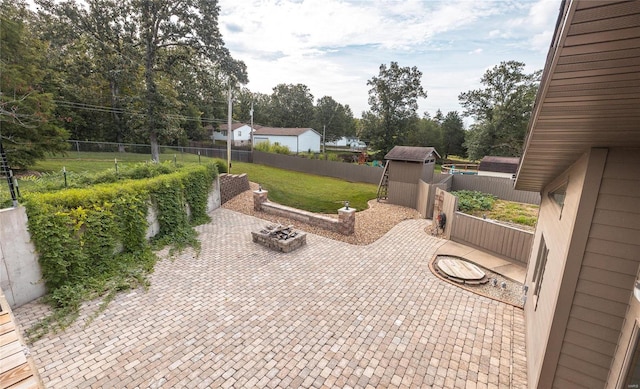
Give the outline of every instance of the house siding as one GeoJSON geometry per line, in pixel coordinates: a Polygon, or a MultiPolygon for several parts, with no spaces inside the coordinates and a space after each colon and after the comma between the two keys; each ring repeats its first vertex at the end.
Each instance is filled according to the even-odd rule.
{"type": "MultiPolygon", "coordinates": [[[[541,197],[541,206],[526,278],[526,283],[529,288],[527,303],[525,305],[525,316],[527,324],[527,356],[529,387],[551,387],[559,356],[559,347],[554,347],[551,331],[555,318],[559,296],[567,263],[567,255],[579,205],[581,200],[590,154],[584,154],[576,163],[545,188],[541,197]],[[532,281],[536,267],[541,240],[543,236],[548,252],[547,260],[537,304],[533,295],[535,285],[532,281]],[[568,181],[564,205],[562,209],[548,196],[548,192],[563,184],[568,181]]],[[[582,339],[583,333],[576,333],[571,335],[582,339]]],[[[557,372],[562,377],[565,368],[557,372]]]]}
{"type": "Polygon", "coordinates": [[[589,387],[616,387],[635,320],[640,311],[632,295],[632,288],[637,275],[640,247],[638,240],[640,236],[640,176],[638,167],[640,163],[640,149],[613,148],[608,151],[594,209],[567,324],[553,385],[559,388],[584,386],[589,387]],[[630,302],[633,309],[628,309],[630,302]]]}
{"type": "Polygon", "coordinates": [[[316,152],[320,152],[321,136],[313,130],[308,130],[298,136],[298,142],[299,152],[309,152],[307,151],[316,152]]]}
{"type": "Polygon", "coordinates": [[[596,312],[598,316],[609,317],[612,322],[618,324],[619,336],[616,340],[617,348],[612,360],[607,380],[606,388],[615,388],[621,375],[625,357],[635,323],[640,317],[640,304],[633,296],[633,284],[638,275],[638,266],[640,259],[640,148],[615,148],[610,150],[605,169],[585,257],[589,257],[584,266],[588,265],[590,271],[604,274],[600,283],[621,291],[610,302],[620,307],[615,313],[596,312]]]}

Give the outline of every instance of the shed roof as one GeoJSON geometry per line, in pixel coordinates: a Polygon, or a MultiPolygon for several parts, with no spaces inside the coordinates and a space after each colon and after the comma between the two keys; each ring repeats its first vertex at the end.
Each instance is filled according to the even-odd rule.
{"type": "Polygon", "coordinates": [[[319,135],[321,135],[311,128],[290,128],[268,127],[262,127],[255,131],[254,130],[254,135],[264,135],[287,136],[298,136],[308,131],[312,131],[319,135]]]}
{"type": "Polygon", "coordinates": [[[385,155],[385,159],[388,160],[409,161],[414,162],[424,162],[434,154],[440,157],[435,148],[431,147],[423,147],[401,146],[394,146],[394,148],[385,155]]]}
{"type": "Polygon", "coordinates": [[[486,156],[480,161],[478,168],[479,171],[483,171],[505,173],[509,173],[513,174],[517,172],[518,167],[520,159],[521,158],[515,157],[486,156]]]}
{"type": "Polygon", "coordinates": [[[565,2],[560,14],[536,99],[525,142],[525,147],[516,180],[516,188],[520,190],[540,191],[556,177],[571,166],[582,154],[594,147],[640,147],[640,51],[640,2],[570,0],[565,2]]]}

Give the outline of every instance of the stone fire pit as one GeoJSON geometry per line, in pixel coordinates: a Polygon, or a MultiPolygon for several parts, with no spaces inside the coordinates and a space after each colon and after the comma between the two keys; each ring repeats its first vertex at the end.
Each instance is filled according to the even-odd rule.
{"type": "Polygon", "coordinates": [[[252,241],[274,250],[286,253],[290,252],[306,244],[306,232],[294,231],[293,226],[271,225],[267,225],[265,228],[258,231],[252,231],[252,241]]]}

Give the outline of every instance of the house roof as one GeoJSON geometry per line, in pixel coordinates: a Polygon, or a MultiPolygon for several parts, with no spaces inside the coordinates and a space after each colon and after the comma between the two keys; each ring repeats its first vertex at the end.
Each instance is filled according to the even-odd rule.
{"type": "Polygon", "coordinates": [[[310,130],[319,135],[321,135],[311,128],[289,128],[267,127],[262,127],[255,131],[254,130],[254,135],[263,135],[286,136],[298,136],[310,130]]]}
{"type": "MultiPolygon", "coordinates": [[[[232,123],[231,127],[233,131],[237,129],[245,126],[249,126],[248,124],[242,123],[232,123]]],[[[219,130],[222,131],[227,131],[228,127],[228,124],[220,124],[219,126],[219,130]]]]}
{"type": "Polygon", "coordinates": [[[439,158],[440,156],[435,149],[436,148],[430,147],[422,147],[400,146],[394,146],[394,148],[386,154],[384,158],[387,160],[397,160],[401,161],[422,162],[426,161],[430,157],[435,153],[439,158]]]}
{"type": "Polygon", "coordinates": [[[518,167],[520,159],[521,158],[515,157],[486,156],[480,161],[478,168],[479,171],[484,171],[504,173],[509,173],[513,174],[517,172],[518,167]]]}
{"type": "Polygon", "coordinates": [[[575,162],[584,152],[594,147],[640,147],[640,21],[640,2],[568,0],[563,5],[545,67],[530,121],[522,159],[517,173],[516,188],[521,190],[540,191],[555,178],[575,162]]]}

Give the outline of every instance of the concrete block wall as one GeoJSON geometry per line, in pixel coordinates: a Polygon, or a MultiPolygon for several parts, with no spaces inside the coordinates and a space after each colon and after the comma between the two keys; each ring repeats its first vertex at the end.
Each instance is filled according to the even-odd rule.
{"type": "Polygon", "coordinates": [[[46,291],[38,261],[38,257],[27,229],[27,215],[24,207],[0,209],[0,286],[8,302],[11,307],[18,307],[44,295],[46,291]]]}
{"type": "Polygon", "coordinates": [[[234,174],[228,174],[220,174],[220,185],[221,203],[223,204],[237,195],[245,191],[250,189],[249,181],[246,173],[238,175],[234,174]]]}
{"type": "MultiPolygon", "coordinates": [[[[31,240],[27,227],[27,214],[23,207],[9,208],[0,210],[0,287],[11,307],[16,308],[44,295],[46,291],[42,277],[37,254],[31,240]]],[[[213,184],[207,201],[207,213],[221,207],[220,183],[217,179],[213,184]]],[[[154,208],[150,206],[147,219],[148,225],[147,238],[154,236],[159,232],[159,224],[157,220],[157,213],[154,208]]]]}

